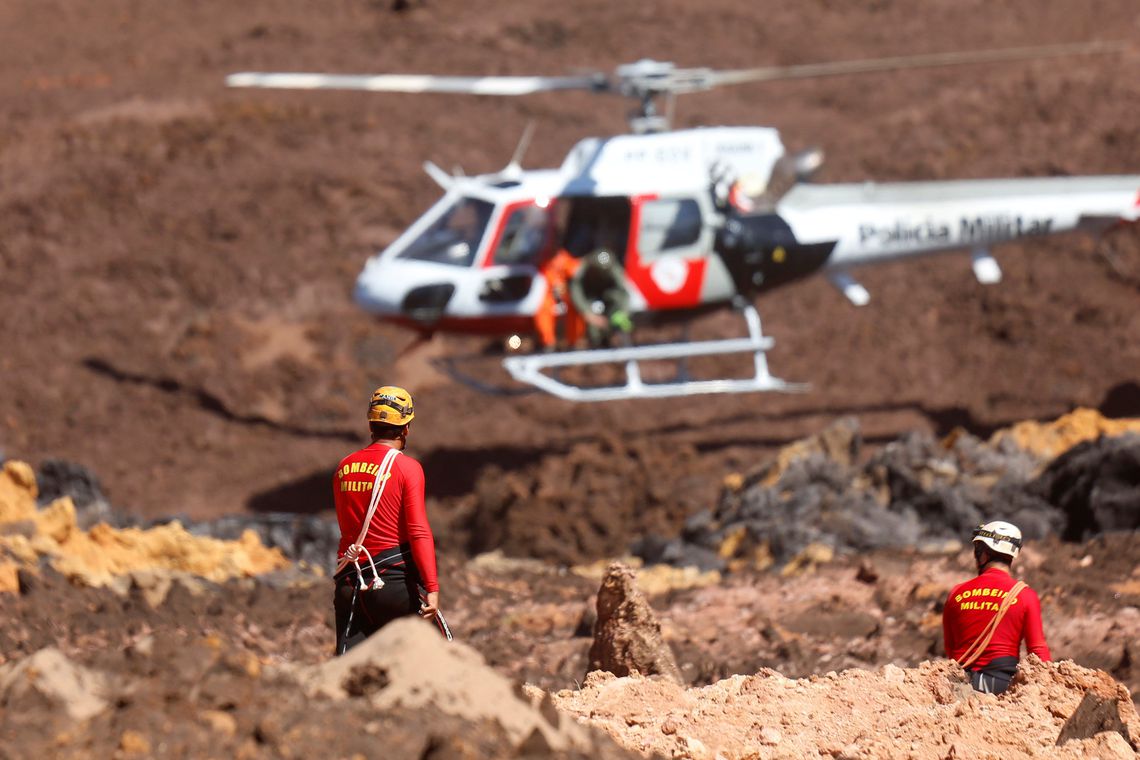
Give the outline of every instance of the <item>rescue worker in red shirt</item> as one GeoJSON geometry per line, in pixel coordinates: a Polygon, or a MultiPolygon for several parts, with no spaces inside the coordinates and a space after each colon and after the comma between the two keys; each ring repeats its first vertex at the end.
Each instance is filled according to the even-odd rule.
{"type": "Polygon", "coordinates": [[[547,283],[547,292],[535,315],[535,326],[541,349],[546,352],[559,347],[572,348],[581,339],[585,327],[584,322],[572,303],[568,289],[569,283],[582,261],[563,248],[541,266],[540,271],[547,283]],[[562,335],[557,334],[560,320],[562,335]]]}
{"type": "Polygon", "coordinates": [[[372,444],[343,458],[333,476],[334,504],[341,534],[334,594],[338,656],[397,617],[415,614],[435,622],[447,639],[452,638],[439,608],[439,590],[433,534],[426,515],[424,495],[425,479],[420,463],[403,453],[414,415],[412,399],[406,389],[386,385],[373,392],[368,414],[372,444]]]}
{"type": "Polygon", "coordinates": [[[1051,660],[1051,654],[1044,637],[1039,597],[1023,582],[1015,581],[1011,574],[1011,564],[1022,546],[1022,534],[1015,525],[1002,521],[993,521],[975,528],[972,539],[978,576],[955,587],[950,591],[943,610],[943,630],[946,655],[960,663],[969,674],[973,689],[987,693],[1000,694],[1006,691],[1019,662],[1020,644],[1024,639],[1028,651],[1045,661],[1051,660]]]}

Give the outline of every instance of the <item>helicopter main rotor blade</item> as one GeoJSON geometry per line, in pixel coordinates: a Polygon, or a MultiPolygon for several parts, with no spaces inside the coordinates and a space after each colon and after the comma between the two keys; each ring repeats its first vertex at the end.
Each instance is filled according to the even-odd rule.
{"type": "Polygon", "coordinates": [[[231,87],[250,87],[284,89],[326,89],[413,93],[461,93],[483,95],[514,96],[546,91],[578,89],[590,90],[604,88],[605,80],[595,76],[587,77],[500,76],[472,77],[421,75],[334,75],[314,73],[280,73],[242,72],[228,75],[225,82],[231,87]]]}
{"type": "MultiPolygon", "coordinates": [[[[1122,42],[1094,42],[974,51],[966,51],[838,62],[817,63],[735,70],[708,71],[705,89],[715,86],[750,82],[788,80],[872,72],[1044,58],[1073,55],[1100,54],[1121,51],[1128,46],[1122,42]]],[[[702,70],[692,70],[704,74],[702,70]]]]}

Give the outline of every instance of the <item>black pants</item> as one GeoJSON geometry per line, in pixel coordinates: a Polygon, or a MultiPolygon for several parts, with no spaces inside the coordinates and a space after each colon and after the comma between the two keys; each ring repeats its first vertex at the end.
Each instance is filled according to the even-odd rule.
{"type": "Polygon", "coordinates": [[[972,687],[977,691],[992,694],[1002,694],[1007,690],[1018,666],[1018,658],[1010,656],[993,659],[982,668],[968,670],[972,687]]]}
{"type": "MultiPolygon", "coordinates": [[[[336,654],[341,654],[359,643],[388,623],[400,617],[417,614],[421,605],[417,576],[397,570],[384,570],[380,573],[385,585],[379,589],[360,589],[355,567],[350,566],[334,577],[335,584],[333,601],[336,625],[336,654]]],[[[364,567],[364,578],[367,583],[372,580],[371,569],[364,567]]]]}

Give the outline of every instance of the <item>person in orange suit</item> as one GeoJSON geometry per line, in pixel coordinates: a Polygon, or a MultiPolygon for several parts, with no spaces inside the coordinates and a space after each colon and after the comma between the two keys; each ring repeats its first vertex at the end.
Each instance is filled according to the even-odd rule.
{"type": "Polygon", "coordinates": [[[546,294],[535,315],[535,327],[542,351],[572,347],[580,340],[584,332],[584,321],[575,308],[569,296],[569,282],[582,262],[563,247],[539,268],[548,286],[546,294]],[[558,329],[561,317],[561,337],[558,329]]]}

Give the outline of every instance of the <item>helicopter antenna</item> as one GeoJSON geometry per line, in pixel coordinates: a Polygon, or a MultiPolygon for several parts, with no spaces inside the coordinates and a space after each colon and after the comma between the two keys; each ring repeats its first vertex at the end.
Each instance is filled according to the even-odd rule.
{"type": "Polygon", "coordinates": [[[454,183],[454,179],[434,163],[426,160],[423,164],[423,169],[440,187],[446,191],[450,190],[454,183]]]}
{"type": "Polygon", "coordinates": [[[521,175],[521,161],[523,156],[528,148],[534,133],[535,126],[535,122],[532,118],[527,123],[519,142],[508,164],[501,173],[505,177],[515,177],[521,175]]]}

